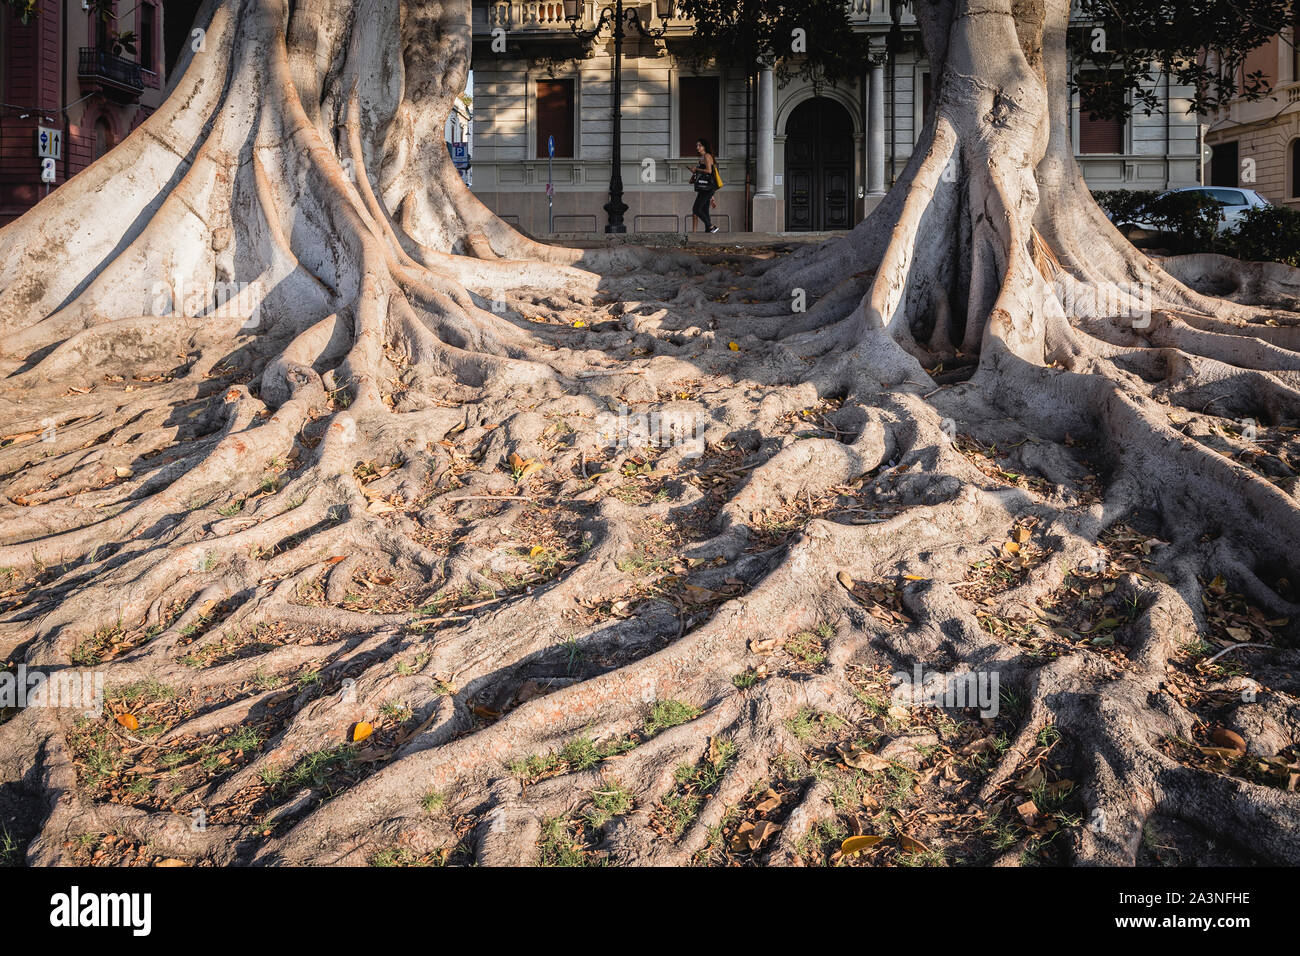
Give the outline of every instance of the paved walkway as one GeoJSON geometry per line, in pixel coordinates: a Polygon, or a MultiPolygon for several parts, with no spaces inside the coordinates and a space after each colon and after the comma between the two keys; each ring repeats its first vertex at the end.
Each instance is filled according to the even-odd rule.
{"type": "Polygon", "coordinates": [[[712,234],[700,232],[682,233],[631,233],[619,235],[584,233],[564,233],[542,234],[536,237],[541,242],[579,248],[598,248],[615,245],[672,246],[763,246],[782,244],[818,242],[847,233],[841,232],[790,232],[780,233],[720,232],[712,234]]]}

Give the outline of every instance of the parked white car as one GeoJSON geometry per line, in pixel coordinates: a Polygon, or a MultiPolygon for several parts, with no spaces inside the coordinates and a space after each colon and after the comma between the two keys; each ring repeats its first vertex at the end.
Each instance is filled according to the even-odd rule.
{"type": "MultiPolygon", "coordinates": [[[[1221,234],[1235,228],[1248,209],[1268,207],[1272,205],[1268,200],[1253,190],[1235,187],[1200,186],[1183,188],[1161,194],[1161,198],[1166,195],[1185,193],[1201,193],[1222,205],[1222,219],[1216,231],[1221,234]]],[[[1139,218],[1127,223],[1147,231],[1158,231],[1152,221],[1139,218]]]]}

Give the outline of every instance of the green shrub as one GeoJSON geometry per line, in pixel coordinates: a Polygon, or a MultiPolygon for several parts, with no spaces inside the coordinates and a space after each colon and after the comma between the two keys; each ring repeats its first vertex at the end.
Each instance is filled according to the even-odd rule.
{"type": "Polygon", "coordinates": [[[1127,224],[1140,217],[1147,206],[1158,197],[1160,193],[1148,190],[1105,190],[1094,192],[1094,199],[1117,225],[1127,224]]]}
{"type": "Polygon", "coordinates": [[[1235,228],[1226,235],[1226,253],[1244,261],[1274,261],[1300,268],[1300,213],[1285,207],[1265,207],[1247,210],[1235,228]]]}
{"type": "Polygon", "coordinates": [[[1160,192],[1145,190],[1114,190],[1096,192],[1093,197],[1118,226],[1132,225],[1138,220],[1142,220],[1142,228],[1163,234],[1174,253],[1215,252],[1224,251],[1225,239],[1216,232],[1222,221],[1222,205],[1203,193],[1173,192],[1160,192]]]}
{"type": "Polygon", "coordinates": [[[1216,233],[1223,219],[1222,204],[1203,193],[1189,192],[1171,192],[1157,197],[1145,206],[1145,219],[1159,232],[1173,237],[1173,251],[1177,253],[1212,252],[1218,251],[1222,241],[1216,233]]]}

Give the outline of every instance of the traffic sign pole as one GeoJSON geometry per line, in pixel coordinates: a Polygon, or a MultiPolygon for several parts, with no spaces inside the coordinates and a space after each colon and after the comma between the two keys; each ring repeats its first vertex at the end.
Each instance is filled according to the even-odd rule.
{"type": "Polygon", "coordinates": [[[547,188],[548,210],[548,233],[554,233],[553,222],[553,198],[554,194],[553,173],[553,161],[555,149],[554,139],[553,135],[548,135],[548,179],[547,188]]]}

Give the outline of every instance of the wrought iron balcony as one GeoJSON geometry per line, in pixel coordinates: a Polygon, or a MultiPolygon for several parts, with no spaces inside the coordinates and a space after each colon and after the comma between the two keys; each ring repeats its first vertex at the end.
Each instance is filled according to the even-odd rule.
{"type": "Polygon", "coordinates": [[[104,92],[118,99],[135,99],[141,95],[144,88],[142,72],[140,65],[110,52],[93,48],[80,48],[78,76],[83,90],[97,86],[104,92]]]}

